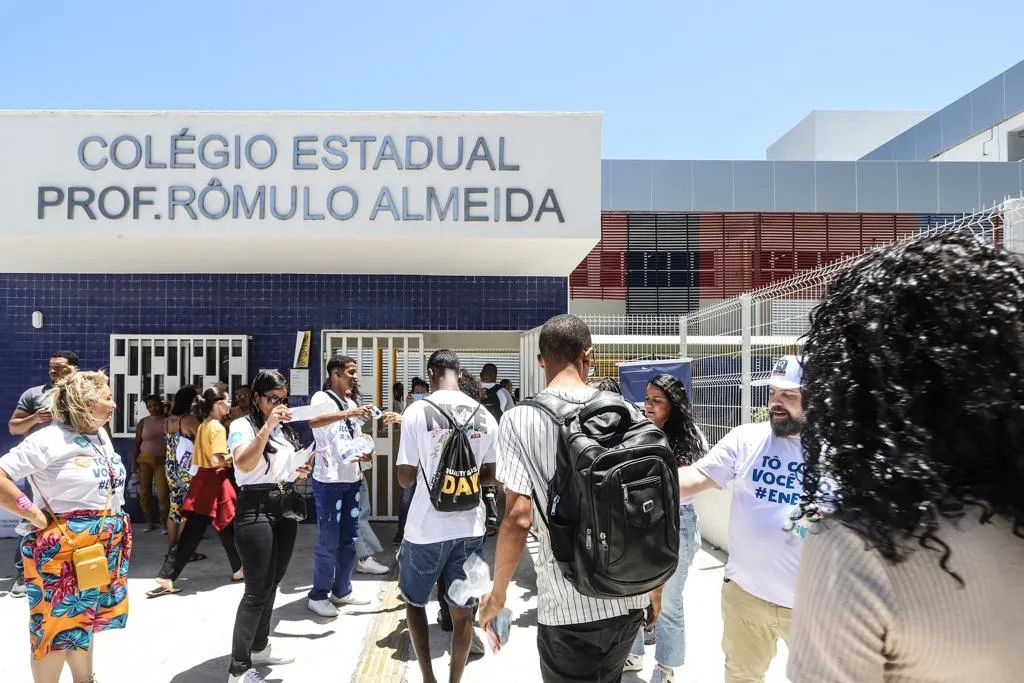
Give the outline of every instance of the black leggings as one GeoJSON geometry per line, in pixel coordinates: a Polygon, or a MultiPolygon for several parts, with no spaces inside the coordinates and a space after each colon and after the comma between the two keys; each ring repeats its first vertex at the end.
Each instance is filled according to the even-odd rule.
{"type": "Polygon", "coordinates": [[[235,519],[235,537],[245,576],[245,592],[237,610],[233,633],[230,675],[244,674],[251,666],[251,652],[264,650],[268,644],[271,618],[278,586],[286,571],[293,552],[297,534],[297,521],[280,517],[280,504],[270,496],[277,488],[253,487],[243,486],[240,492],[235,519]]]}
{"type": "MultiPolygon", "coordinates": [[[[193,513],[188,513],[187,521],[173,553],[167,556],[157,577],[164,579],[176,580],[199,546],[208,527],[213,520],[209,516],[193,513]]],[[[220,539],[228,558],[233,573],[237,572],[243,566],[237,550],[233,524],[230,524],[218,533],[220,539]]]]}

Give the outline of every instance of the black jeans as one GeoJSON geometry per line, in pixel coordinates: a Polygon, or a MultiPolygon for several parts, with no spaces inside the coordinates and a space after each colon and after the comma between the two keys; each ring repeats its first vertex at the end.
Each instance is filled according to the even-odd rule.
{"type": "Polygon", "coordinates": [[[624,666],[634,640],[643,622],[644,610],[634,610],[626,615],[594,622],[562,626],[539,625],[537,638],[542,680],[546,683],[615,683],[621,681],[624,666]]]}
{"type": "MultiPolygon", "coordinates": [[[[199,546],[212,519],[206,515],[187,513],[187,521],[173,553],[167,556],[158,575],[158,578],[176,580],[199,546]]],[[[231,566],[232,573],[236,572],[243,566],[237,550],[233,524],[230,524],[222,530],[218,534],[231,566]]]]}
{"type": "Polygon", "coordinates": [[[264,650],[268,644],[271,618],[278,586],[286,571],[293,552],[297,534],[297,521],[280,517],[280,507],[276,497],[276,486],[241,487],[234,524],[236,541],[245,576],[245,590],[237,611],[233,632],[230,674],[239,675],[251,668],[251,652],[264,650]]]}

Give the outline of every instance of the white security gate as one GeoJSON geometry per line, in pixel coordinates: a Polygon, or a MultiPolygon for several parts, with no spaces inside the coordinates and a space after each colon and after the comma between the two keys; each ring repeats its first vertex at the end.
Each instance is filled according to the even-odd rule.
{"type": "MultiPolygon", "coordinates": [[[[348,331],[326,331],[322,333],[323,356],[320,378],[326,377],[326,365],[331,355],[340,354],[349,356],[357,361],[359,372],[359,390],[362,405],[371,403],[386,411],[392,410],[392,387],[395,382],[401,382],[408,393],[412,377],[425,377],[423,334],[386,332],[348,331]]],[[[395,468],[401,429],[371,419],[363,429],[374,436],[376,456],[373,469],[366,473],[372,501],[372,520],[392,520],[398,517],[401,490],[398,484],[395,468]]]]}
{"type": "Polygon", "coordinates": [[[226,382],[231,392],[248,381],[248,337],[244,335],[139,335],[115,334],[110,336],[110,372],[111,387],[117,406],[112,422],[112,437],[134,437],[137,421],[146,415],[144,398],[149,395],[156,395],[166,402],[184,385],[193,384],[202,391],[218,382],[226,382]]]}

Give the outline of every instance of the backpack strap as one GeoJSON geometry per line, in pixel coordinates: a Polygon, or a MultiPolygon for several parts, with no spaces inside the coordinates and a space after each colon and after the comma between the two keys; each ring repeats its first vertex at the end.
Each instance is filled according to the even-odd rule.
{"type": "MultiPolygon", "coordinates": [[[[525,399],[520,405],[532,407],[544,414],[555,424],[559,431],[559,442],[563,441],[561,431],[568,424],[577,418],[579,414],[593,399],[585,403],[576,403],[564,400],[551,393],[544,393],[525,399]]],[[[547,511],[540,503],[535,488],[531,493],[535,508],[545,525],[550,528],[547,511]]],[[[534,471],[538,481],[544,481],[544,479],[527,457],[527,466],[534,471]]],[[[553,502],[548,500],[549,505],[553,502]]],[[[595,397],[601,395],[596,393],[595,397]]]]}
{"type": "MultiPolygon", "coordinates": [[[[332,400],[337,406],[340,412],[345,412],[349,408],[336,393],[331,388],[324,391],[332,400]]],[[[350,419],[346,419],[345,424],[351,438],[355,438],[355,429],[350,419]]]]}

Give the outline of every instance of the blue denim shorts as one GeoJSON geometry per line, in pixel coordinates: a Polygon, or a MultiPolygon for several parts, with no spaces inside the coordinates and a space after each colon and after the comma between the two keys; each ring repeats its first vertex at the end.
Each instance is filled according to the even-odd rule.
{"type": "Polygon", "coordinates": [[[479,596],[472,596],[468,601],[462,602],[451,599],[451,587],[456,581],[466,581],[465,565],[468,559],[474,555],[483,562],[484,537],[471,537],[429,544],[415,544],[403,540],[398,554],[399,572],[399,587],[408,604],[418,607],[424,607],[429,601],[431,593],[439,578],[444,575],[449,594],[443,597],[452,607],[471,609],[477,606],[479,596]]]}

